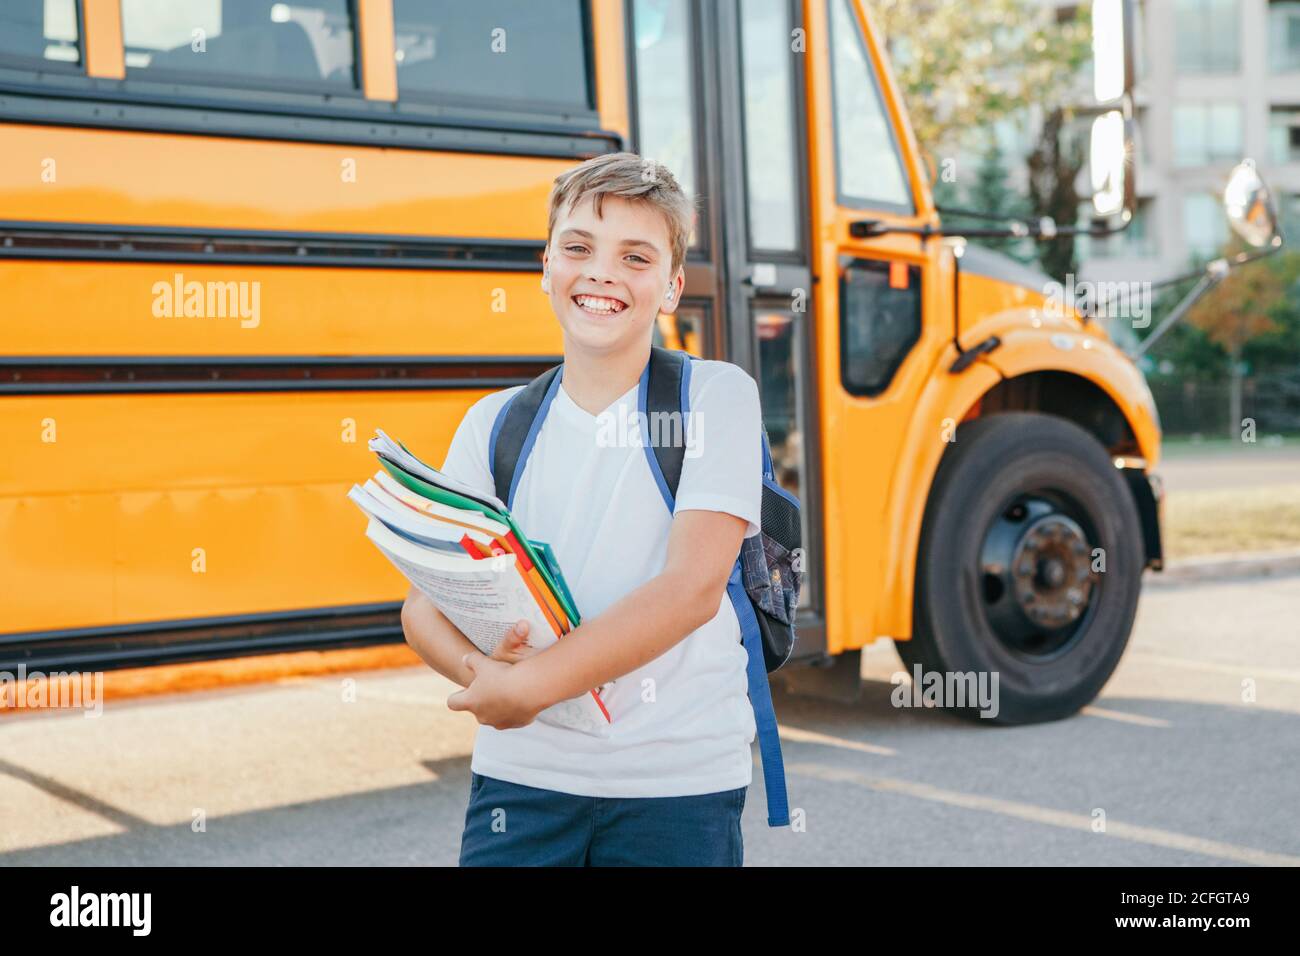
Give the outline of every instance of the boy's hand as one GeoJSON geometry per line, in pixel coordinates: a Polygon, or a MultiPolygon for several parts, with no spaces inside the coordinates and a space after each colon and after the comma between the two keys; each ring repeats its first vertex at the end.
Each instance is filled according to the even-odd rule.
{"type": "Polygon", "coordinates": [[[475,675],[468,687],[449,696],[446,703],[451,711],[470,711],[481,724],[486,724],[500,730],[519,728],[530,724],[545,706],[529,692],[526,674],[512,665],[475,651],[465,655],[462,662],[475,675]]]}
{"type": "Polygon", "coordinates": [[[528,643],[529,623],[521,619],[515,624],[495,649],[490,659],[511,663],[515,663],[539,652],[528,643]]]}

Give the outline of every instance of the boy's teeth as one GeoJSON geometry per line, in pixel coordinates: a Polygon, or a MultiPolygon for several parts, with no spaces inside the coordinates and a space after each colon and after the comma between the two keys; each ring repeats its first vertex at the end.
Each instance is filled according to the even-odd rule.
{"type": "Polygon", "coordinates": [[[602,314],[614,314],[623,308],[622,304],[615,300],[590,296],[577,296],[576,300],[580,306],[586,310],[602,314]]]}

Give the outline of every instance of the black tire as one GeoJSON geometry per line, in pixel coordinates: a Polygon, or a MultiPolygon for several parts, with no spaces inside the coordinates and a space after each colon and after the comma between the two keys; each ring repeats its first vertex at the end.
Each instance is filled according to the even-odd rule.
{"type": "MultiPolygon", "coordinates": [[[[1140,592],[1143,554],[1139,519],[1130,493],[1104,447],[1080,426],[1053,416],[1020,412],[997,414],[961,425],[938,470],[926,508],[917,563],[913,639],[896,645],[910,672],[917,663],[926,672],[977,674],[997,675],[997,713],[985,721],[1004,724],[1036,723],[1071,716],[1095,698],[1115,669],[1128,641],[1140,592]],[[1097,567],[1095,547],[1104,550],[1104,571],[1097,567]],[[1087,570],[1078,561],[1086,549],[1087,570]]],[[[980,719],[980,706],[956,707],[947,699],[944,703],[964,716],[980,719]]]]}

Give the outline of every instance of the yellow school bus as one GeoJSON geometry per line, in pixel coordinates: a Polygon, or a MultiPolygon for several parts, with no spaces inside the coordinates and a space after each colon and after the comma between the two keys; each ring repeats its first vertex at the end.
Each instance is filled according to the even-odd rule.
{"type": "Polygon", "coordinates": [[[625,147],[668,164],[699,203],[682,309],[659,322],[656,342],[743,365],[757,379],[780,481],[803,502],[806,579],[790,683],[814,692],[853,692],[861,647],[885,637],[925,670],[1000,673],[1000,721],[1028,722],[1072,714],[1097,694],[1128,641],[1144,568],[1160,564],[1158,499],[1149,476],[1159,457],[1159,423],[1143,376],[1096,325],[1047,306],[1046,277],[946,235],[881,37],[861,0],[8,0],[0,16],[0,667],[98,668],[399,641],[404,581],[366,541],[345,490],[375,468],[365,441],[379,426],[437,465],[466,407],[489,391],[525,382],[560,360],[561,335],[538,285],[550,182],[578,160],[625,147]]]}

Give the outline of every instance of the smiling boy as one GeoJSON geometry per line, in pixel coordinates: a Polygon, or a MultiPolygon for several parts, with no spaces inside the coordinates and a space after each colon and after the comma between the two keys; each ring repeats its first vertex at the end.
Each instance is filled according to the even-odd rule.
{"type": "MultiPolygon", "coordinates": [[[[637,414],[638,382],[647,366],[657,315],[677,310],[684,286],[683,266],[693,218],[691,204],[667,168],[627,152],[589,160],[557,177],[552,193],[541,283],[562,330],[564,361],[559,387],[519,479],[512,510],[528,536],[551,543],[584,621],[545,651],[531,652],[520,633],[493,659],[483,655],[414,588],[401,613],[407,641],[431,667],[466,688],[447,698],[450,709],[471,712],[480,723],[471,762],[471,793],[461,847],[460,865],[742,865],[740,818],[753,769],[754,716],[747,696],[746,653],[726,585],[744,538],[759,532],[761,491],[760,399],[754,378],[732,363],[696,359],[690,380],[691,452],[684,460],[673,513],[666,508],[642,448],[628,441],[610,443],[608,422],[637,414]],[[603,695],[611,722],[604,739],[533,720],[543,708],[613,682],[603,695]]],[[[500,410],[523,385],[486,395],[469,409],[454,436],[443,471],[485,493],[495,489],[489,462],[490,432],[500,410]]]]}

